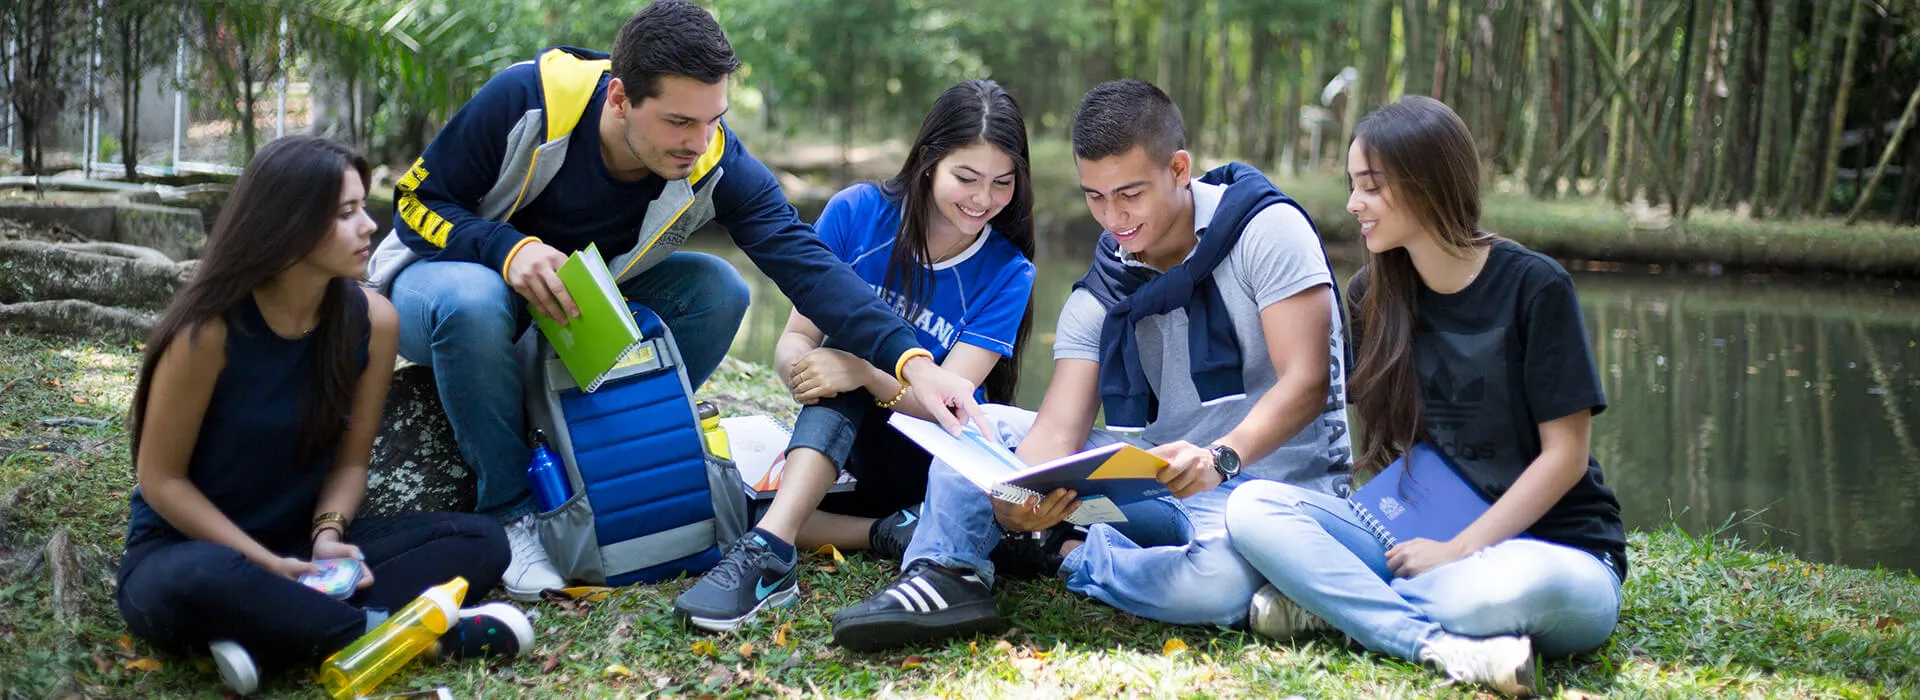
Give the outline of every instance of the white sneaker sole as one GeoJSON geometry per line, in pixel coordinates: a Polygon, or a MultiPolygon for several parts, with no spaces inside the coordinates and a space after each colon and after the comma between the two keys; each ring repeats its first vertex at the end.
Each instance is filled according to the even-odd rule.
{"type": "Polygon", "coordinates": [[[249,654],[237,643],[226,640],[222,640],[209,643],[209,650],[223,682],[236,694],[246,696],[258,690],[259,684],[259,672],[249,654]]]}
{"type": "Polygon", "coordinates": [[[797,585],[795,587],[770,596],[745,614],[734,618],[706,618],[689,615],[688,620],[694,626],[707,631],[718,633],[728,633],[740,627],[754,618],[760,610],[769,607],[783,607],[791,604],[797,600],[797,585]]]}
{"type": "Polygon", "coordinates": [[[532,649],[536,637],[530,621],[520,609],[509,604],[495,602],[461,610],[460,617],[464,619],[486,615],[502,622],[515,635],[519,650],[523,653],[532,649]]]}
{"type": "Polygon", "coordinates": [[[540,602],[543,598],[543,592],[546,590],[558,590],[541,588],[529,589],[518,588],[511,585],[502,584],[510,599],[520,602],[540,602]]]}

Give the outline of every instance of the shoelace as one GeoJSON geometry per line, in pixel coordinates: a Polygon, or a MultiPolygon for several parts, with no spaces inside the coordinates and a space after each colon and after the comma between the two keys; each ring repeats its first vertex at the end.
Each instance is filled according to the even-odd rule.
{"type": "Polygon", "coordinates": [[[519,531],[521,536],[509,538],[511,545],[511,555],[514,560],[529,563],[534,563],[547,561],[547,557],[543,547],[539,546],[538,536],[529,520],[523,520],[513,524],[512,527],[519,531]]]}
{"type": "Polygon", "coordinates": [[[736,542],[733,548],[706,576],[716,584],[728,588],[735,587],[744,574],[749,561],[757,560],[759,556],[770,551],[756,539],[749,537],[736,542]],[[737,552],[743,556],[736,556],[737,552]]]}

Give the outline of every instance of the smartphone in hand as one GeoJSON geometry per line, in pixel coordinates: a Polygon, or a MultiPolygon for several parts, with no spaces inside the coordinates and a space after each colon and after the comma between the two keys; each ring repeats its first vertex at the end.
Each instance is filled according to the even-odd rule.
{"type": "Polygon", "coordinates": [[[350,558],[316,560],[312,563],[319,569],[317,573],[303,575],[297,580],[302,584],[314,589],[333,598],[344,600],[352,595],[365,572],[364,564],[358,560],[350,558]]]}

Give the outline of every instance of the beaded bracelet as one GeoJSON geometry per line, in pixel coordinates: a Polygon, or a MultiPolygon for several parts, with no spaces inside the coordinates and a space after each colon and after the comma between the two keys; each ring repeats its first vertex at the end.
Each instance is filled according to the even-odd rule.
{"type": "Polygon", "coordinates": [[[876,406],[885,409],[891,409],[903,399],[908,387],[903,384],[898,392],[890,400],[882,401],[876,398],[874,402],[876,406]]]}

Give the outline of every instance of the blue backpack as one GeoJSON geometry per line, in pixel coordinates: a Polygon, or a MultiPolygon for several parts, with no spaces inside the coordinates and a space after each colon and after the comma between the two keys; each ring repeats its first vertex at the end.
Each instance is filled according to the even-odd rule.
{"type": "Polygon", "coordinates": [[[614,586],[655,582],[703,572],[718,563],[724,551],[749,528],[749,507],[735,465],[707,453],[691,388],[670,330],[650,309],[627,303],[644,340],[593,393],[583,392],[542,335],[536,332],[521,346],[529,422],[547,436],[549,447],[563,464],[572,495],[562,506],[536,516],[541,541],[558,573],[572,581],[614,586]]]}

